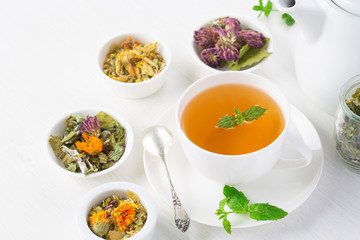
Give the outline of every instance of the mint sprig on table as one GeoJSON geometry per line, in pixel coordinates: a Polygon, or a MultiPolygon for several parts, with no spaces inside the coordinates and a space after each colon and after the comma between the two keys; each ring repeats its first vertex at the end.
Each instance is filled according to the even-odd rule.
{"type": "Polygon", "coordinates": [[[235,113],[233,115],[229,116],[228,115],[221,118],[218,122],[216,126],[220,128],[232,128],[242,124],[245,120],[249,122],[257,119],[263,115],[267,110],[267,109],[259,107],[260,106],[251,106],[251,107],[246,110],[246,111],[242,113],[239,109],[234,108],[235,113]]]}
{"type": "Polygon", "coordinates": [[[260,221],[267,220],[277,220],[285,217],[288,213],[280,208],[274,206],[267,203],[257,203],[249,205],[249,201],[243,193],[239,191],[235,188],[228,185],[224,185],[223,192],[225,198],[219,202],[219,209],[217,209],[215,214],[219,216],[219,220],[223,219],[222,220],[223,226],[227,233],[231,234],[231,224],[228,218],[228,214],[245,214],[249,213],[250,218],[260,221]],[[226,204],[231,211],[226,211],[225,208],[226,204]]]}
{"type": "MultiPolygon", "coordinates": [[[[259,19],[263,12],[265,16],[268,17],[271,12],[274,11],[279,11],[277,10],[272,8],[272,2],[269,0],[267,1],[266,5],[264,5],[262,0],[259,0],[259,5],[257,5],[253,6],[253,10],[256,11],[260,11],[260,12],[258,16],[259,19]]],[[[282,16],[282,18],[285,22],[287,26],[292,26],[295,22],[295,20],[287,13],[283,13],[282,16]]]]}

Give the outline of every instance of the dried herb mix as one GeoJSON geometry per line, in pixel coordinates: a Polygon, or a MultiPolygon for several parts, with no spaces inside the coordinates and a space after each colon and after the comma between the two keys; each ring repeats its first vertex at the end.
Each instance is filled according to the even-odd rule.
{"type": "Polygon", "coordinates": [[[158,43],[148,43],[144,45],[135,40],[134,41],[130,35],[127,40],[123,41],[118,45],[114,44],[110,47],[110,51],[106,58],[103,66],[103,70],[106,75],[113,79],[121,82],[134,83],[145,81],[155,76],[161,72],[165,67],[165,62],[161,54],[157,52],[158,43]]]}
{"type": "Polygon", "coordinates": [[[88,116],[85,118],[79,115],[71,115],[65,120],[66,128],[62,136],[50,136],[49,142],[55,154],[62,162],[67,170],[74,172],[81,173],[86,175],[95,172],[104,170],[114,165],[121,157],[125,150],[125,144],[126,136],[125,129],[115,120],[105,112],[100,111],[96,116],[88,116]]]}
{"type": "Polygon", "coordinates": [[[129,238],[139,232],[144,225],[147,219],[147,213],[136,194],[128,190],[125,199],[121,198],[118,194],[114,194],[92,207],[88,217],[88,224],[92,232],[103,239],[120,240],[129,238]]]}

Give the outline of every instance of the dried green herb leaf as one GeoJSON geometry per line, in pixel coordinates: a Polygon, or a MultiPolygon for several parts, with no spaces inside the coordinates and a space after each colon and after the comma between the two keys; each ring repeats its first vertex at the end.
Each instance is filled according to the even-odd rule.
{"type": "Polygon", "coordinates": [[[114,135],[113,133],[111,136],[110,134],[109,141],[110,149],[113,150],[115,150],[116,142],[114,135]]]}
{"type": "Polygon", "coordinates": [[[70,163],[66,168],[71,171],[74,172],[76,172],[77,167],[76,163],[72,162],[74,163],[70,163]]]}
{"type": "Polygon", "coordinates": [[[68,141],[77,134],[76,133],[75,131],[72,131],[70,132],[65,136],[64,137],[62,140],[62,143],[64,143],[68,141]]]}
{"type": "Polygon", "coordinates": [[[95,223],[93,224],[95,225],[91,225],[91,229],[97,236],[102,237],[108,233],[110,226],[109,222],[108,221],[104,222],[105,221],[100,221],[95,223]]]}
{"type": "Polygon", "coordinates": [[[62,144],[60,137],[51,135],[49,140],[48,141],[52,149],[57,157],[62,153],[62,152],[61,148],[62,144]]]}
{"type": "Polygon", "coordinates": [[[114,152],[113,150],[108,156],[111,160],[118,161],[123,154],[124,152],[124,147],[118,143],[115,146],[114,152]]]}
{"type": "Polygon", "coordinates": [[[102,165],[102,170],[106,169],[114,165],[115,164],[114,161],[108,161],[108,162],[102,165]]]}
{"type": "Polygon", "coordinates": [[[108,159],[108,157],[102,152],[100,152],[98,156],[100,163],[107,163],[108,159]]]}
{"type": "Polygon", "coordinates": [[[262,48],[251,48],[237,61],[236,66],[236,68],[241,69],[250,67],[260,62],[265,58],[271,54],[264,49],[262,48]]]}
{"type": "Polygon", "coordinates": [[[75,162],[75,159],[70,156],[70,155],[66,153],[62,159],[61,159],[63,164],[67,165],[73,162],[75,162]]]}
{"type": "Polygon", "coordinates": [[[66,120],[66,127],[72,130],[77,126],[83,121],[83,117],[82,117],[79,115],[70,115],[66,120]]]}
{"type": "MultiPolygon", "coordinates": [[[[233,62],[228,62],[228,68],[233,71],[239,71],[241,67],[238,63],[240,61],[231,61],[233,62]]],[[[241,59],[251,47],[247,44],[245,45],[244,46],[240,48],[239,55],[239,59],[241,59]]]]}
{"type": "Polygon", "coordinates": [[[111,116],[106,113],[102,111],[100,111],[96,116],[98,119],[100,124],[101,130],[108,129],[115,127],[117,122],[111,116]]]}
{"type": "Polygon", "coordinates": [[[140,202],[140,200],[137,194],[129,190],[127,190],[126,195],[127,199],[131,199],[135,202],[133,203],[139,204],[140,202]]]}
{"type": "Polygon", "coordinates": [[[117,142],[118,141],[123,137],[125,133],[124,129],[117,121],[115,128],[114,136],[117,142]]]}

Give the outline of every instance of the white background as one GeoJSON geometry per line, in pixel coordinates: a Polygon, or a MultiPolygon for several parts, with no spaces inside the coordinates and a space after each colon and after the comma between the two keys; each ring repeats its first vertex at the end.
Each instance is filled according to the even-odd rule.
{"type": "Polygon", "coordinates": [[[172,206],[163,203],[147,182],[144,172],[140,139],[141,132],[156,121],[160,115],[173,106],[183,91],[192,83],[205,74],[190,56],[190,44],[193,32],[200,23],[216,17],[248,15],[256,19],[257,13],[251,10],[256,0],[218,1],[167,1],[95,0],[31,1],[2,1],[0,7],[0,151],[1,166],[0,177],[0,239],[83,239],[76,223],[76,211],[78,203],[84,194],[98,185],[111,181],[127,181],[135,183],[147,189],[157,202],[159,217],[154,239],[358,239],[360,219],[360,177],[344,168],[336,156],[332,143],[334,118],[318,109],[302,93],[297,83],[292,60],[294,47],[301,27],[297,24],[290,28],[283,23],[280,13],[273,12],[270,17],[260,19],[272,32],[275,45],[274,51],[269,60],[256,73],[268,78],[279,86],[291,103],[303,112],[313,123],[321,137],[324,153],[324,170],[318,186],[307,201],[284,219],[258,227],[246,229],[234,229],[231,237],[223,229],[210,227],[194,222],[186,233],[182,233],[174,227],[172,206]],[[84,180],[63,175],[52,166],[45,150],[48,130],[58,118],[71,111],[91,107],[105,108],[122,115],[128,119],[135,131],[135,148],[127,162],[110,174],[101,177],[84,180]],[[120,99],[99,77],[96,63],[98,50],[104,42],[116,35],[127,32],[144,32],[153,34],[169,43],[173,60],[169,70],[168,80],[162,89],[153,96],[137,100],[120,99]]]}

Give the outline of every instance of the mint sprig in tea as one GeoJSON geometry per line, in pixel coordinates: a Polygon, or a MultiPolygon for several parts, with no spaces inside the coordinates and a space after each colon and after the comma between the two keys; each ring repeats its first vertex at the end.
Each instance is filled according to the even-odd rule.
{"type": "Polygon", "coordinates": [[[285,125],[285,121],[280,108],[273,98],[258,88],[242,84],[224,84],[207,89],[196,96],[187,104],[182,115],[181,126],[186,135],[193,143],[202,148],[211,152],[227,155],[240,155],[256,151],[265,147],[272,143],[282,132],[285,125]]]}
{"type": "Polygon", "coordinates": [[[217,124],[216,126],[222,128],[232,128],[242,124],[245,121],[250,122],[257,119],[263,115],[266,111],[267,110],[258,106],[251,106],[250,108],[246,109],[246,111],[242,113],[241,111],[236,108],[234,109],[235,113],[231,116],[227,115],[221,118],[217,124]]]}

